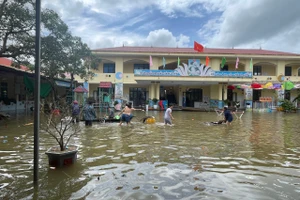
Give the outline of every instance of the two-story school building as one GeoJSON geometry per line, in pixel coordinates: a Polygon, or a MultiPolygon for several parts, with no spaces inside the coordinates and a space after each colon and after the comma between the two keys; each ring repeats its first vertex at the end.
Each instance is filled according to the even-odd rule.
{"type": "MultiPolygon", "coordinates": [[[[169,103],[174,103],[180,106],[187,107],[200,107],[207,106],[211,108],[219,108],[223,106],[226,101],[233,103],[240,102],[241,107],[254,107],[264,100],[276,105],[279,99],[287,98],[291,100],[298,95],[300,84],[300,54],[258,49],[228,49],[204,48],[204,52],[198,52],[191,48],[136,47],[130,47],[125,46],[121,47],[96,49],[92,52],[98,55],[101,59],[98,69],[94,71],[96,76],[84,83],[88,88],[90,96],[94,97],[96,101],[100,102],[104,101],[112,101],[116,99],[126,99],[133,102],[133,106],[143,106],[148,99],[156,98],[160,100],[168,100],[169,103]]],[[[77,78],[78,81],[83,83],[84,81],[77,78]]]]}

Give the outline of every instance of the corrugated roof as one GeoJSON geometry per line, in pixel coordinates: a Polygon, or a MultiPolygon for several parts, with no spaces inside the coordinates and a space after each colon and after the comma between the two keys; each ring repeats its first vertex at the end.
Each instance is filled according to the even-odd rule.
{"type": "Polygon", "coordinates": [[[210,48],[204,48],[204,52],[198,52],[196,51],[192,48],[182,48],[160,47],[139,47],[121,46],[123,47],[102,48],[93,50],[93,52],[113,52],[118,53],[116,52],[125,53],[123,52],[130,53],[164,53],[193,54],[193,53],[198,54],[234,54],[253,55],[270,55],[291,56],[300,56],[300,54],[276,51],[259,49],[232,49],[210,48]]]}

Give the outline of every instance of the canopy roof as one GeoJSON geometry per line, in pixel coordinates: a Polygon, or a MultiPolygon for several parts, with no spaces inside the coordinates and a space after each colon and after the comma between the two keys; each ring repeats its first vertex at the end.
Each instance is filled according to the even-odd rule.
{"type": "Polygon", "coordinates": [[[80,85],[81,86],[79,86],[73,90],[74,92],[79,93],[87,93],[88,91],[88,90],[84,88],[84,87],[80,85]]]}

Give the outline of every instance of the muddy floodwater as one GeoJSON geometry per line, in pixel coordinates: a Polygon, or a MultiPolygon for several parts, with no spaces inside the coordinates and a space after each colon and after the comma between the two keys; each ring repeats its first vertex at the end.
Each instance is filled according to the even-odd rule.
{"type": "Polygon", "coordinates": [[[133,126],[124,125],[120,127],[116,123],[106,124],[100,124],[94,123],[92,127],[86,128],[82,122],[82,132],[70,142],[79,145],[78,159],[76,163],[70,166],[59,169],[49,168],[45,151],[56,143],[47,133],[40,133],[40,162],[38,188],[34,189],[33,180],[33,115],[12,115],[12,119],[7,122],[0,121],[0,199],[125,199],[237,199],[262,199],[266,200],[283,199],[300,199],[300,113],[286,113],[274,112],[270,113],[246,112],[240,121],[235,117],[231,126],[223,125],[210,125],[204,122],[216,121],[220,119],[215,112],[192,112],[174,111],[174,126],[163,126],[163,112],[149,111],[146,115],[153,115],[156,119],[156,124],[149,125],[141,123],[140,119],[145,116],[144,112],[134,111],[133,126]]]}

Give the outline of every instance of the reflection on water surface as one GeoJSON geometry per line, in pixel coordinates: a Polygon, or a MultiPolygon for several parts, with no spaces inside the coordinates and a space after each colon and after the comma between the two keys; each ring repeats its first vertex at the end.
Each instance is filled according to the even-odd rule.
{"type": "Polygon", "coordinates": [[[46,133],[40,133],[40,158],[39,189],[36,193],[32,183],[33,169],[33,129],[31,116],[17,116],[5,126],[4,122],[0,122],[0,198],[5,199],[148,199],[285,199],[299,199],[300,187],[300,124],[296,123],[300,114],[290,113],[258,113],[246,112],[242,119],[233,121],[232,126],[222,125],[208,125],[204,122],[216,121],[219,119],[215,113],[188,112],[174,111],[174,126],[163,126],[163,112],[152,111],[147,114],[155,116],[157,123],[153,125],[142,124],[139,120],[146,114],[137,111],[133,120],[133,126],[125,126],[120,127],[116,124],[95,124],[90,128],[85,128],[82,123],[83,132],[71,142],[80,146],[78,162],[72,166],[59,169],[50,169],[44,152],[55,143],[46,133]]]}

